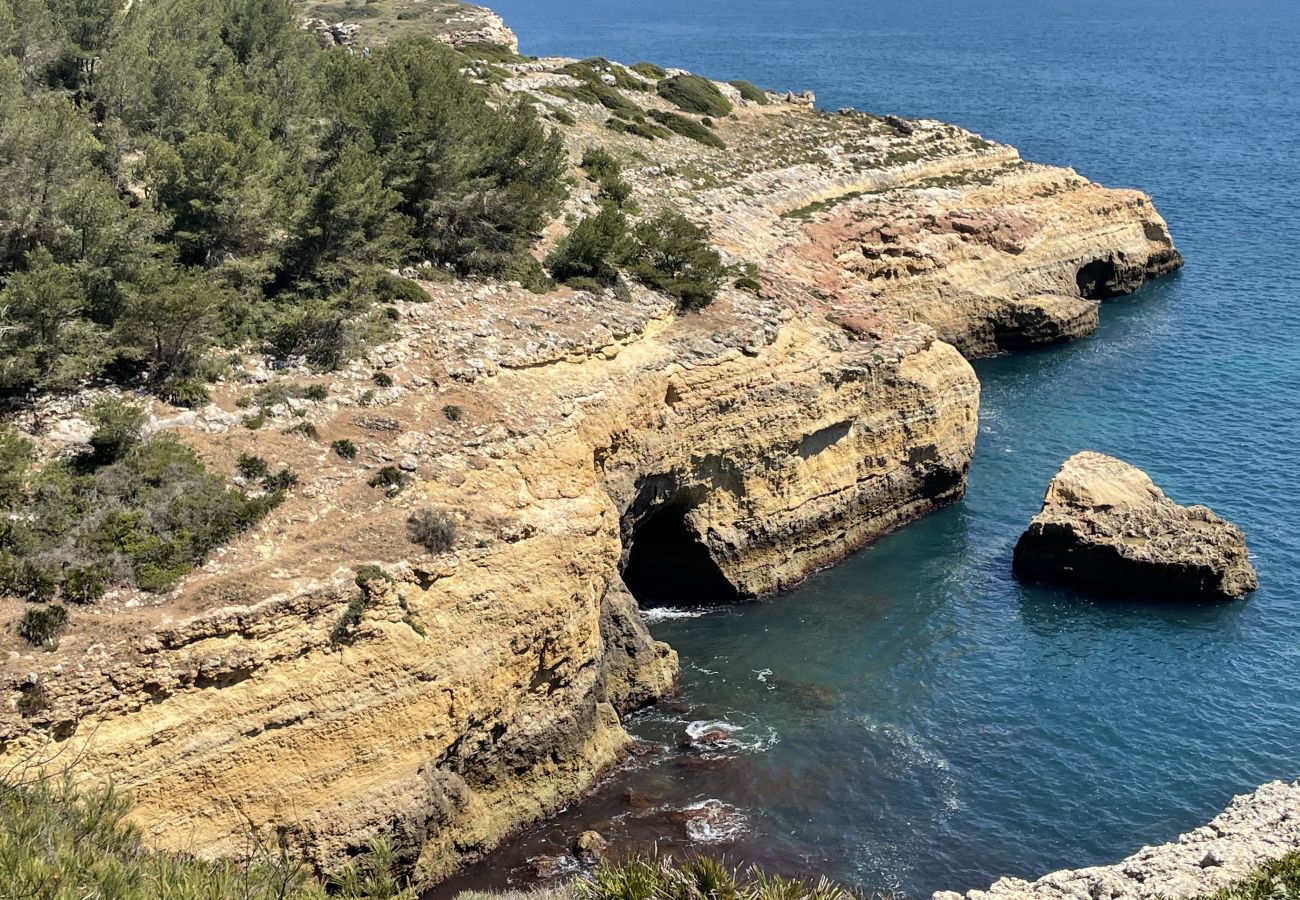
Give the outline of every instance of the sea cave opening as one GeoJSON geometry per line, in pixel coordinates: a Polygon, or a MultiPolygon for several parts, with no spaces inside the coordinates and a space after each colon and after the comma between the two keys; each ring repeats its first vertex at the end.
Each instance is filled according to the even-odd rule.
{"type": "Polygon", "coordinates": [[[623,574],[624,583],[642,607],[685,606],[731,602],[739,598],[738,592],[722,573],[706,547],[686,521],[689,506],[674,504],[657,509],[638,524],[631,537],[627,561],[623,574]]]}
{"type": "Polygon", "coordinates": [[[1076,281],[1079,292],[1083,298],[1093,300],[1105,300],[1115,298],[1123,293],[1119,285],[1119,274],[1117,264],[1112,259],[1098,259],[1085,264],[1077,270],[1076,281]]]}

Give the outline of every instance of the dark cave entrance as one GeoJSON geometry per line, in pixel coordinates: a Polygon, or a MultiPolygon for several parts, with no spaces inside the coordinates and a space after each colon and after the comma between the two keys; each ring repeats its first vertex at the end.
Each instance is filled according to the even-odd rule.
{"type": "Polygon", "coordinates": [[[711,557],[706,547],[697,537],[684,519],[690,507],[677,504],[659,508],[646,517],[634,530],[623,576],[626,585],[642,607],[698,605],[732,602],[740,596],[711,557]]]}
{"type": "Polygon", "coordinates": [[[1120,287],[1118,266],[1112,259],[1099,259],[1085,264],[1077,270],[1076,281],[1080,295],[1085,299],[1096,300],[1107,300],[1120,296],[1123,292],[1120,287]]]}

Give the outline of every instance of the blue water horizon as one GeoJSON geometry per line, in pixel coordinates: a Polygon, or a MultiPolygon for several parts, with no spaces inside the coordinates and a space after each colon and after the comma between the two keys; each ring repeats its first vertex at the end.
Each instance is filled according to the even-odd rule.
{"type": "MultiPolygon", "coordinates": [[[[1105,306],[1098,333],[1070,345],[976,362],[983,392],[977,451],[965,500],[896,532],[780,597],[653,624],[684,661],[681,697],[634,720],[635,733],[666,744],[690,721],[723,720],[762,738],[707,766],[662,762],[619,775],[607,793],[629,790],[679,805],[714,798],[741,814],[744,835],[716,846],[732,858],[827,875],[857,887],[926,895],[932,890],[980,888],[1002,874],[1024,876],[1112,861],[1208,821],[1234,796],[1269,780],[1300,777],[1300,482],[1294,470],[1300,459],[1300,289],[1292,269],[1300,243],[1300,16],[1292,2],[983,0],[902,2],[661,0],[655,3],[499,0],[492,5],[520,35],[522,52],[646,60],[772,88],[816,91],[820,106],[943,119],[1019,148],[1025,159],[1071,167],[1097,182],[1151,193],[1187,263],[1183,271],[1105,306]],[[1093,599],[1070,591],[1020,585],[1010,572],[1011,550],[1062,460],[1083,448],[1114,454],[1146,470],[1176,501],[1205,503],[1244,529],[1260,576],[1260,591],[1240,603],[1186,605],[1093,599]]],[[[610,806],[577,806],[564,826],[619,828],[610,806]]]]}

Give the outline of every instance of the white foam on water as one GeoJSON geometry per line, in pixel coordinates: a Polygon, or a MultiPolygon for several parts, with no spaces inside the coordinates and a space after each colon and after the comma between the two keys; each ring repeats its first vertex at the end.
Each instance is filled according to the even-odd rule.
{"type": "Polygon", "coordinates": [[[764,752],[779,742],[779,736],[774,728],[751,728],[720,719],[712,720],[698,720],[688,723],[685,728],[687,738],[692,747],[700,752],[707,758],[715,759],[741,752],[746,753],[764,752]]]}
{"type": "Polygon", "coordinates": [[[686,819],[685,826],[688,837],[696,843],[709,844],[725,843],[735,840],[745,833],[748,822],[747,817],[738,809],[717,799],[712,798],[682,807],[684,812],[695,813],[686,819]]]}
{"type": "Polygon", "coordinates": [[[769,691],[776,689],[776,685],[768,681],[769,677],[773,675],[773,671],[769,668],[765,668],[760,670],[753,670],[755,673],[759,682],[764,684],[769,691]]]}
{"type": "Polygon", "coordinates": [[[687,608],[665,607],[652,607],[642,610],[642,619],[648,623],[653,623],[670,620],[698,618],[709,614],[712,610],[702,607],[687,608]]]}

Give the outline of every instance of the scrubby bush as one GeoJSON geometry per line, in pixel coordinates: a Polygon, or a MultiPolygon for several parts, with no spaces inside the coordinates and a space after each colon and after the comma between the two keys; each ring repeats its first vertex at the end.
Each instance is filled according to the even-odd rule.
{"type": "Polygon", "coordinates": [[[259,480],[267,475],[269,471],[268,462],[257,456],[242,452],[236,460],[236,471],[244,478],[250,480],[259,480]]]}
{"type": "Polygon", "coordinates": [[[658,110],[651,110],[649,114],[658,122],[678,134],[714,148],[723,149],[726,145],[720,138],[700,122],[675,113],[658,110]]]}
{"type": "Polygon", "coordinates": [[[331,449],[340,457],[347,460],[353,460],[357,457],[358,451],[356,446],[351,440],[345,439],[337,439],[331,443],[331,449]]]}
{"type": "Polygon", "coordinates": [[[814,882],[769,875],[756,868],[738,871],[707,857],[689,857],[678,862],[669,857],[646,858],[638,856],[616,864],[604,862],[590,874],[579,878],[573,883],[572,892],[578,900],[854,900],[854,894],[824,878],[814,882]]]}
{"type": "Polygon", "coordinates": [[[282,494],[295,486],[299,483],[299,477],[288,467],[283,467],[279,471],[266,475],[262,480],[262,486],[269,494],[282,494]]]}
{"type": "Polygon", "coordinates": [[[726,273],[720,256],[709,243],[709,231],[674,213],[664,213],[636,225],[633,234],[633,245],[628,264],[629,271],[640,281],[677,299],[681,308],[688,310],[699,309],[711,302],[720,288],[726,273]]]}
{"type": "Polygon", "coordinates": [[[622,207],[630,197],[632,189],[622,177],[622,166],[618,159],[601,147],[593,147],[586,150],[580,165],[590,178],[599,185],[598,199],[609,201],[622,207]]]}
{"type": "Polygon", "coordinates": [[[128,450],[140,443],[144,424],[147,420],[147,413],[142,407],[111,397],[104,397],[95,401],[85,412],[85,419],[94,429],[90,438],[91,453],[96,464],[102,465],[114,462],[122,458],[128,450]]]}
{"type": "Polygon", "coordinates": [[[383,466],[367,481],[370,487],[380,487],[390,491],[398,490],[406,484],[407,476],[394,466],[383,466]]]}
{"type": "Polygon", "coordinates": [[[733,80],[728,83],[733,87],[737,89],[743,99],[762,105],[766,105],[770,102],[767,93],[750,82],[743,80],[733,80]]]}
{"type": "Polygon", "coordinates": [[[161,398],[174,405],[189,408],[193,408],[206,404],[211,398],[210,392],[206,385],[194,378],[174,378],[163,381],[160,385],[157,392],[161,398]]]}
{"type": "Polygon", "coordinates": [[[18,623],[17,630],[19,635],[35,646],[51,648],[55,645],[58,634],[67,626],[67,608],[57,605],[29,606],[24,612],[18,623]]]}
{"type": "Polygon", "coordinates": [[[463,411],[461,407],[451,404],[444,406],[442,411],[446,419],[451,422],[457,422],[461,420],[463,416],[463,411]]]}
{"type": "Polygon", "coordinates": [[[657,80],[666,77],[667,73],[665,69],[653,63],[646,61],[641,61],[629,67],[634,71],[646,78],[653,80],[657,80]]]}
{"type": "Polygon", "coordinates": [[[690,74],[683,74],[666,78],[658,82],[657,91],[660,96],[684,111],[704,115],[721,117],[732,113],[732,105],[712,81],[701,76],[690,74]]]}
{"type": "Polygon", "coordinates": [[[422,546],[431,553],[436,554],[446,552],[453,547],[457,532],[454,520],[444,511],[432,509],[424,509],[408,517],[408,533],[412,542],[422,546]]]}
{"type": "Polygon", "coordinates": [[[606,122],[606,128],[613,132],[631,134],[649,140],[659,140],[671,137],[672,132],[661,126],[641,121],[628,122],[612,118],[606,122]]]}
{"type": "Polygon", "coordinates": [[[317,440],[320,434],[314,424],[307,422],[297,422],[284,430],[284,434],[298,435],[306,438],[310,440],[317,440]]]}
{"type": "Polygon", "coordinates": [[[431,299],[428,293],[417,283],[409,279],[385,273],[378,279],[377,292],[381,300],[385,302],[395,302],[400,301],[412,303],[425,303],[431,299]]]}
{"type": "Polygon", "coordinates": [[[21,495],[21,491],[33,454],[33,445],[29,440],[10,428],[0,426],[0,511],[9,508],[21,495]]]}
{"type": "Polygon", "coordinates": [[[391,376],[382,372],[375,372],[372,376],[372,382],[377,386],[381,388],[388,388],[393,386],[393,380],[391,376]]]}
{"type": "MultiPolygon", "coordinates": [[[[348,865],[333,878],[330,893],[306,868],[285,854],[255,853],[251,860],[201,859],[186,854],[154,851],[144,848],[140,829],[128,820],[131,801],[112,787],[79,787],[71,776],[42,778],[20,782],[9,778],[0,788],[0,898],[111,898],[123,900],[323,900],[415,900],[414,892],[401,886],[394,875],[395,856],[387,841],[375,840],[366,858],[348,865]]],[[[262,846],[250,834],[248,847],[262,846]]]]}
{"type": "Polygon", "coordinates": [[[559,242],[547,257],[546,264],[552,275],[558,281],[571,283],[580,280],[600,286],[612,285],[617,279],[619,268],[628,251],[628,224],[623,212],[613,202],[604,202],[596,214],[583,219],[559,242]]]}

